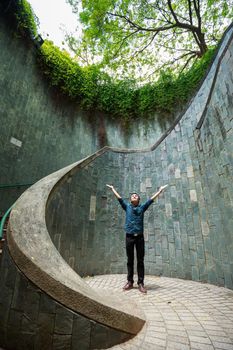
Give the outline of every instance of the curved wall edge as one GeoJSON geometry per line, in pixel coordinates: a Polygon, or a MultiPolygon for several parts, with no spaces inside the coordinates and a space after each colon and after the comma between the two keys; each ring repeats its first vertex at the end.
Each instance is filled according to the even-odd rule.
{"type": "MultiPolygon", "coordinates": [[[[116,329],[121,329],[131,334],[136,334],[142,326],[144,321],[128,312],[126,307],[119,304],[117,308],[110,298],[105,297],[104,300],[97,294],[92,291],[86,284],[67,264],[62,258],[55,248],[47,232],[46,225],[44,220],[47,197],[54,186],[58,181],[74,168],[78,168],[87,164],[97,156],[100,152],[96,152],[96,154],[52,174],[41,180],[25,192],[16,203],[11,213],[8,234],[8,242],[11,254],[20,270],[34,283],[58,301],[70,308],[98,322],[112,327],[116,329]]],[[[132,307],[128,309],[132,312],[132,307]]]]}

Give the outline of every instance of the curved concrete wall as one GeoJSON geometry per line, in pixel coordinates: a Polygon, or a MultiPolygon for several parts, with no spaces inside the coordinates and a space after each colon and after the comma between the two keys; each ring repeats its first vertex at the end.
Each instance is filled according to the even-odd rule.
{"type": "Polygon", "coordinates": [[[2,315],[0,344],[8,350],[29,349],[33,348],[42,349],[89,349],[106,348],[128,339],[139,332],[145,321],[139,313],[136,305],[123,297],[120,300],[104,291],[100,293],[94,292],[62,258],[52,243],[47,230],[45,222],[46,202],[50,193],[64,175],[73,168],[78,169],[88,164],[96,155],[86,159],[52,174],[40,181],[25,192],[19,199],[12,210],[7,232],[7,239],[13,261],[6,250],[1,266],[1,287],[0,310],[2,315]],[[18,342],[15,341],[15,336],[19,336],[18,342]]]}
{"type": "Polygon", "coordinates": [[[233,164],[232,143],[233,139],[232,118],[233,106],[232,102],[233,84],[232,72],[233,60],[232,28],[225,37],[214,64],[206,80],[184,116],[166,138],[146,152],[129,152],[122,150],[109,150],[80,171],[72,173],[54,192],[49,201],[47,215],[47,224],[53,241],[67,262],[81,275],[109,273],[121,273],[125,271],[123,220],[124,214],[111,193],[107,192],[105,183],[113,183],[120,193],[126,198],[130,192],[136,191],[140,192],[143,200],[152,194],[161,184],[168,183],[169,187],[161,198],[146,214],[145,222],[146,250],[146,273],[191,279],[225,286],[233,289],[233,239],[232,235],[233,219],[233,200],[232,177],[233,164]]]}
{"type": "Polygon", "coordinates": [[[2,266],[0,278],[1,287],[0,296],[0,310],[1,314],[0,323],[0,346],[7,350],[29,350],[33,349],[44,350],[58,350],[102,349],[124,341],[131,338],[132,334],[108,326],[89,318],[82,314],[62,304],[56,299],[54,299],[33,283],[18,269],[7,250],[5,249],[2,261],[2,266]]]}

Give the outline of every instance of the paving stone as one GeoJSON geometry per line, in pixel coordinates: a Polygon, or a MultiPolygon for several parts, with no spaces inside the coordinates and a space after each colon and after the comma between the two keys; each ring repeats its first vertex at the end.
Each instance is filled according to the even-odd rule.
{"type": "Polygon", "coordinates": [[[199,343],[191,342],[191,344],[190,345],[192,350],[215,350],[213,346],[212,345],[199,343]]]}
{"type": "Polygon", "coordinates": [[[223,342],[219,342],[213,341],[213,343],[214,347],[219,349],[226,350],[231,350],[233,349],[233,345],[231,342],[231,344],[223,342]]]}
{"type": "Polygon", "coordinates": [[[190,336],[189,334],[189,338],[191,342],[196,342],[206,344],[211,344],[211,340],[207,337],[206,337],[190,336]]]}
{"type": "Polygon", "coordinates": [[[184,329],[183,331],[175,330],[167,329],[167,332],[168,336],[171,335],[173,335],[182,337],[186,337],[187,335],[186,331],[184,329]]]}
{"type": "Polygon", "coordinates": [[[172,340],[168,340],[166,350],[185,350],[189,349],[189,344],[171,341],[172,340]]]}
{"type": "Polygon", "coordinates": [[[205,330],[207,334],[211,337],[214,336],[222,337],[226,337],[226,332],[221,329],[217,329],[219,330],[205,330]]]}
{"type": "Polygon", "coordinates": [[[154,344],[155,346],[158,345],[164,347],[166,346],[166,340],[159,338],[155,337],[157,336],[151,337],[152,336],[147,336],[146,339],[147,342],[151,344],[154,344]]]}
{"type": "Polygon", "coordinates": [[[155,337],[157,338],[166,340],[167,336],[167,334],[165,330],[164,330],[161,332],[159,332],[155,330],[151,331],[147,330],[147,335],[148,337],[152,336],[150,337],[155,337]]]}
{"type": "Polygon", "coordinates": [[[211,335],[210,338],[212,342],[216,342],[225,343],[232,344],[232,340],[228,337],[224,337],[217,335],[211,335]]]}
{"type": "Polygon", "coordinates": [[[186,337],[178,335],[168,335],[167,340],[169,341],[185,344],[189,344],[189,339],[186,335],[186,337]]]}
{"type": "MultiPolygon", "coordinates": [[[[146,342],[144,343],[145,349],[152,350],[165,350],[165,347],[149,343],[150,342],[146,342]]],[[[130,349],[130,350],[134,350],[134,346],[133,345],[130,349]]],[[[127,347],[126,349],[128,349],[127,347]]]]}

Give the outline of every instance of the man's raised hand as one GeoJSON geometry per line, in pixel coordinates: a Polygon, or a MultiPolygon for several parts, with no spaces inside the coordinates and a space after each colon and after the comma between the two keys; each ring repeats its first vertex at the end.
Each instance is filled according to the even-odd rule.
{"type": "Polygon", "coordinates": [[[112,190],[114,194],[118,199],[121,198],[120,194],[116,191],[113,185],[110,185],[106,184],[106,186],[112,190]]]}
{"type": "Polygon", "coordinates": [[[159,191],[162,192],[167,186],[168,188],[168,184],[165,185],[160,187],[159,191]]]}

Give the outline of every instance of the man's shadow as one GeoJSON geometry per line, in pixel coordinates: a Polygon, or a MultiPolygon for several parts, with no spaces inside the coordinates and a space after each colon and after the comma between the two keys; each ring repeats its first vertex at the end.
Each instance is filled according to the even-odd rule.
{"type": "Polygon", "coordinates": [[[162,287],[154,283],[147,283],[149,284],[145,284],[145,286],[148,292],[149,291],[154,291],[154,290],[156,291],[162,289],[164,289],[164,287],[162,287]]]}

